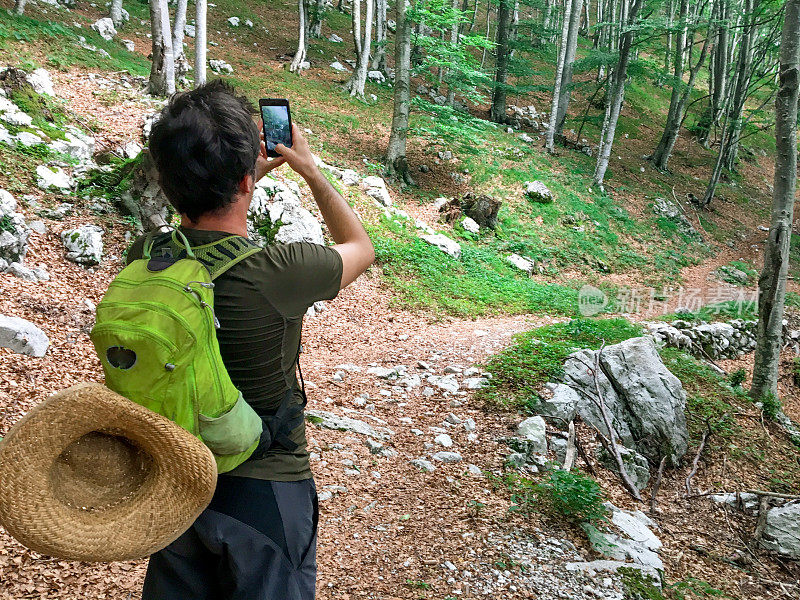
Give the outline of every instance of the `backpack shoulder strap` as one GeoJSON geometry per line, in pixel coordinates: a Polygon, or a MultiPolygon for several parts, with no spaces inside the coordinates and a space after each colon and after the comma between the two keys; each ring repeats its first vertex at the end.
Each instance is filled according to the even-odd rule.
{"type": "MultiPolygon", "coordinates": [[[[212,243],[191,247],[189,252],[209,270],[212,281],[243,260],[262,250],[260,246],[241,236],[232,235],[212,243]]],[[[189,248],[186,238],[177,229],[173,234],[173,242],[179,246],[189,248]],[[178,240],[176,233],[182,238],[178,240]]]]}

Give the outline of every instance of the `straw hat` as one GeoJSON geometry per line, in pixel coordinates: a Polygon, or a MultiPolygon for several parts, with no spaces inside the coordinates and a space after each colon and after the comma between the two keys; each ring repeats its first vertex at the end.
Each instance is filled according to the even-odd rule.
{"type": "Polygon", "coordinates": [[[114,561],[144,557],[166,546],[186,530],[209,503],[215,488],[217,471],[213,455],[200,440],[167,419],[95,383],[75,385],[50,397],[25,415],[0,443],[0,524],[21,543],[43,554],[66,559],[89,561],[114,561]]]}

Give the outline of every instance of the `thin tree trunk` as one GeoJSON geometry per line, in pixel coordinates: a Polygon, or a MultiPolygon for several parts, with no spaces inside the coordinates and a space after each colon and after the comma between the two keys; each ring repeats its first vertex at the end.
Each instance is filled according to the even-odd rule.
{"type": "Polygon", "coordinates": [[[797,178],[797,143],[798,97],[800,86],[800,0],[787,0],[780,55],[780,85],[776,100],[776,156],[773,193],[772,224],[766,244],[764,267],[759,280],[759,317],[752,386],[750,392],[752,398],[759,400],[771,394],[777,398],[777,387],[784,307],[789,263],[789,256],[797,178]]]}
{"type": "Polygon", "coordinates": [[[607,169],[613,145],[617,123],[623,105],[627,72],[635,31],[628,26],[635,22],[643,0],[633,0],[632,4],[628,4],[630,0],[622,0],[620,25],[619,52],[619,58],[612,79],[611,92],[607,100],[607,107],[598,152],[598,158],[593,179],[593,183],[603,190],[604,175],[607,169]]]}
{"type": "Polygon", "coordinates": [[[322,34],[322,25],[324,20],[325,10],[325,0],[312,0],[309,3],[309,9],[310,13],[309,18],[309,36],[312,38],[320,38],[322,34]]]}
{"type": "Polygon", "coordinates": [[[298,0],[298,13],[299,17],[298,40],[298,44],[296,52],[290,65],[290,72],[300,72],[303,65],[306,61],[307,49],[309,35],[308,0],[298,0]]]}
{"type": "Polygon", "coordinates": [[[507,119],[506,85],[508,73],[509,51],[509,42],[513,8],[512,4],[513,0],[500,0],[498,7],[498,18],[495,67],[495,84],[492,95],[492,103],[490,111],[491,120],[498,123],[505,123],[507,119]]]}
{"type": "Polygon", "coordinates": [[[366,0],[366,8],[363,38],[361,36],[361,17],[360,10],[361,0],[353,0],[353,31],[356,56],[356,67],[346,87],[350,90],[350,96],[363,96],[367,75],[371,45],[371,40],[374,17],[374,0],[366,0]]]}
{"type": "Polygon", "coordinates": [[[177,0],[175,18],[173,30],[173,48],[176,76],[178,80],[189,72],[189,64],[184,52],[184,46],[183,42],[185,34],[185,29],[188,0],[177,0]]]}
{"type": "Polygon", "coordinates": [[[387,0],[377,0],[376,7],[375,47],[375,51],[373,57],[371,67],[372,70],[378,70],[384,73],[386,72],[386,54],[387,32],[387,0]]]}
{"type": "Polygon", "coordinates": [[[123,26],[122,7],[122,0],[112,0],[110,6],[109,17],[111,18],[115,28],[119,29],[123,26]]]}
{"type": "Polygon", "coordinates": [[[670,60],[673,50],[673,40],[674,34],[672,29],[674,24],[673,19],[675,8],[675,0],[670,0],[668,5],[664,4],[667,11],[667,40],[664,65],[664,72],[665,74],[669,72],[670,64],[670,60]]]}
{"type": "Polygon", "coordinates": [[[207,32],[207,0],[196,0],[196,14],[195,19],[196,23],[195,42],[195,71],[194,76],[195,88],[205,84],[206,80],[207,32]]]}
{"type": "Polygon", "coordinates": [[[572,0],[573,4],[570,19],[568,38],[568,42],[564,64],[562,78],[559,93],[557,115],[555,129],[555,136],[560,135],[564,125],[570,100],[574,65],[576,53],[578,36],[581,18],[583,0],[572,0]]]}
{"type": "Polygon", "coordinates": [[[150,0],[150,7],[152,38],[152,64],[149,82],[149,90],[152,95],[165,96],[172,95],[175,91],[175,71],[168,3],[167,0],[150,0]]]}
{"type": "Polygon", "coordinates": [[[15,4],[13,9],[13,13],[16,15],[23,15],[26,3],[26,0],[15,0],[15,4]]]}
{"type": "MultiPolygon", "coordinates": [[[[687,20],[689,5],[689,0],[680,0],[679,17],[680,29],[677,38],[675,53],[672,89],[667,118],[664,131],[651,159],[657,168],[665,170],[667,162],[676,138],[682,119],[682,115],[678,113],[679,103],[683,95],[683,77],[685,68],[684,64],[685,50],[689,30],[687,20]]],[[[669,45],[672,45],[672,34],[670,33],[669,45]]]]}
{"type": "MultiPolygon", "coordinates": [[[[459,30],[461,22],[461,17],[456,17],[454,22],[452,25],[450,33],[450,42],[453,48],[457,47],[459,36],[459,30]]],[[[447,101],[448,106],[453,107],[455,103],[455,89],[453,85],[453,80],[452,76],[447,79],[448,88],[447,101]]],[[[452,7],[454,14],[458,12],[458,0],[452,0],[452,7]]]]}
{"type": "Polygon", "coordinates": [[[752,77],[753,65],[754,44],[756,31],[756,11],[759,5],[759,0],[745,0],[745,16],[751,21],[747,25],[742,35],[735,85],[732,102],[732,114],[728,121],[729,132],[728,137],[728,143],[725,147],[720,149],[723,153],[723,166],[730,171],[734,169],[738,153],[739,139],[743,125],[743,113],[745,103],[749,94],[749,88],[752,77]]]}
{"type": "Polygon", "coordinates": [[[551,154],[555,152],[554,145],[558,112],[558,107],[566,59],[569,34],[569,27],[573,5],[573,0],[565,0],[563,22],[560,47],[555,75],[555,80],[552,98],[549,124],[546,136],[546,148],[551,154]]]}
{"type": "Polygon", "coordinates": [[[387,175],[408,184],[414,185],[409,172],[406,155],[406,147],[410,105],[410,83],[411,37],[412,25],[407,16],[408,0],[397,0],[396,7],[395,64],[394,99],[393,117],[390,136],[387,149],[386,168],[387,175]]]}

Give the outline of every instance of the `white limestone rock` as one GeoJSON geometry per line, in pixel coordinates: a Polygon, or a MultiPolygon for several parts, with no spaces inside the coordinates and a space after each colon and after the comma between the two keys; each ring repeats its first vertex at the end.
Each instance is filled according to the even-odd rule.
{"type": "Polygon", "coordinates": [[[446,254],[457,260],[461,257],[461,245],[443,234],[433,234],[420,236],[421,239],[430,244],[436,247],[446,254]]]}
{"type": "Polygon", "coordinates": [[[102,258],[103,248],[103,229],[97,225],[87,224],[77,228],[64,231],[61,235],[62,242],[67,250],[66,258],[74,262],[85,265],[92,265],[99,264],[102,258]]]}
{"type": "Polygon", "coordinates": [[[35,357],[44,357],[49,345],[49,339],[43,331],[29,321],[16,317],[0,315],[0,347],[10,348],[13,352],[35,357]]]}

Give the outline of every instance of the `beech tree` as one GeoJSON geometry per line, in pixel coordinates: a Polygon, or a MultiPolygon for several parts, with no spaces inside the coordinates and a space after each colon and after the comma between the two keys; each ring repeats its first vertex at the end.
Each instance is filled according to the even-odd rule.
{"type": "Polygon", "coordinates": [[[13,13],[16,15],[23,15],[26,3],[26,0],[15,0],[14,8],[13,9],[13,13]]]}
{"type": "Polygon", "coordinates": [[[557,134],[561,131],[566,114],[569,98],[568,86],[571,85],[573,65],[576,51],[577,39],[582,7],[582,0],[565,0],[560,48],[556,67],[555,80],[551,105],[550,120],[546,137],[546,148],[550,153],[554,153],[554,141],[557,134]]]}
{"type": "Polygon", "coordinates": [[[681,0],[679,19],[680,26],[675,49],[672,90],[667,118],[664,130],[655,150],[650,159],[658,169],[666,170],[668,162],[677,139],[685,116],[686,105],[693,89],[697,74],[705,61],[708,48],[708,37],[704,40],[700,56],[694,66],[690,65],[688,82],[684,84],[685,65],[687,59],[691,61],[693,47],[695,43],[696,28],[689,25],[689,0],[681,0]]]}
{"type": "Polygon", "coordinates": [[[605,117],[603,123],[598,151],[598,156],[593,181],[602,191],[604,178],[608,165],[614,140],[616,128],[623,104],[628,67],[636,29],[631,25],[635,24],[644,0],[621,0],[620,32],[618,44],[619,56],[611,77],[610,85],[607,94],[605,117]]]}
{"type": "Polygon", "coordinates": [[[290,72],[297,72],[301,70],[306,62],[307,49],[308,45],[308,40],[310,36],[309,27],[310,29],[309,14],[309,0],[298,0],[299,27],[298,42],[298,46],[290,66],[290,72]]]}
{"type": "Polygon", "coordinates": [[[109,12],[109,17],[111,18],[115,28],[118,29],[123,25],[122,8],[122,0],[111,0],[109,12]]]}
{"type": "Polygon", "coordinates": [[[380,71],[386,73],[386,54],[387,32],[387,8],[388,4],[387,0],[376,0],[375,37],[374,52],[371,65],[371,69],[380,71]]]}
{"type": "Polygon", "coordinates": [[[753,380],[750,395],[758,401],[769,396],[777,398],[778,369],[782,342],[782,324],[789,264],[789,257],[797,179],[797,158],[798,94],[800,87],[800,0],[787,0],[785,7],[785,15],[780,52],[779,88],[775,104],[776,126],[776,156],[773,187],[772,222],[765,248],[764,266],[759,281],[757,344],[754,360],[753,380]]]}
{"type": "Polygon", "coordinates": [[[175,70],[170,21],[168,5],[168,0],[150,0],[150,7],[152,42],[152,62],[149,80],[149,91],[152,95],[165,96],[172,95],[175,91],[175,70]]]}
{"type": "Polygon", "coordinates": [[[492,94],[492,103],[490,111],[490,117],[493,122],[503,123],[507,122],[506,105],[508,67],[511,51],[510,45],[514,6],[514,0],[499,0],[498,9],[498,20],[496,44],[495,73],[495,82],[492,94]]]}
{"type": "Polygon", "coordinates": [[[387,149],[386,166],[386,174],[402,183],[414,184],[409,172],[406,154],[407,134],[408,130],[410,107],[411,38],[413,25],[408,17],[410,2],[406,0],[396,0],[395,66],[394,93],[394,105],[391,131],[387,149]]]}
{"type": "Polygon", "coordinates": [[[195,33],[195,68],[194,78],[195,88],[206,83],[207,55],[207,0],[196,0],[195,33]]]}
{"type": "Polygon", "coordinates": [[[361,0],[353,0],[352,13],[352,29],[354,41],[356,60],[356,66],[351,77],[345,86],[350,92],[351,96],[363,96],[366,82],[371,46],[371,39],[374,20],[374,0],[366,0],[366,10],[364,20],[363,38],[362,36],[361,9],[361,0]]]}
{"type": "Polygon", "coordinates": [[[174,56],[175,70],[175,77],[179,79],[188,73],[190,67],[185,55],[183,44],[185,33],[186,19],[188,0],[177,0],[175,17],[173,29],[173,39],[172,44],[174,56]]]}
{"type": "Polygon", "coordinates": [[[309,36],[312,38],[320,38],[322,34],[322,26],[326,10],[325,0],[311,0],[308,5],[309,17],[309,36]]]}

